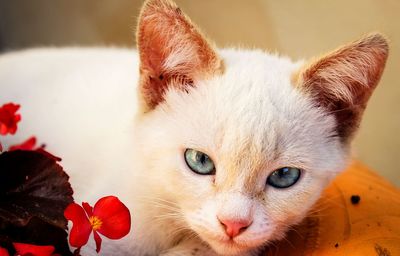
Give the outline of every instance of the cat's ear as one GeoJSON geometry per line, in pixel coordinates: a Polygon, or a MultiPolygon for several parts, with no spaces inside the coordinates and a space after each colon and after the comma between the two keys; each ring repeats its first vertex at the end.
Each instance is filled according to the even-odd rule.
{"type": "Polygon", "coordinates": [[[343,142],[349,142],[352,136],[359,126],[363,112],[366,107],[367,101],[380,80],[386,61],[388,54],[388,43],[384,36],[380,34],[370,34],[370,35],[342,47],[304,66],[302,70],[296,76],[296,85],[314,98],[317,105],[324,108],[329,113],[334,115],[337,121],[337,134],[343,142]]]}
{"type": "Polygon", "coordinates": [[[141,10],[137,31],[137,45],[140,57],[140,82],[139,86],[140,94],[142,98],[145,112],[152,109],[162,101],[165,91],[171,86],[178,87],[185,91],[185,87],[192,86],[199,79],[203,79],[219,72],[222,70],[222,62],[213,49],[212,43],[208,42],[196,27],[184,13],[177,7],[175,3],[169,0],[147,0],[141,10]]]}

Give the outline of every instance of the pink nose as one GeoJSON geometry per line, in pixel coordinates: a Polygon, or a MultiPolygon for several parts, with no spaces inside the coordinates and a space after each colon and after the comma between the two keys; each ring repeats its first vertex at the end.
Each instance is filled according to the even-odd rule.
{"type": "Polygon", "coordinates": [[[218,218],[219,221],[223,226],[227,235],[232,238],[237,236],[244,231],[251,225],[252,221],[250,220],[230,219],[228,219],[218,218]]]}

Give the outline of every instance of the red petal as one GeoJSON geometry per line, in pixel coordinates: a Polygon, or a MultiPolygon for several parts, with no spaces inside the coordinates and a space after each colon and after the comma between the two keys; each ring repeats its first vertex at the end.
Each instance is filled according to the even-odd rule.
{"type": "Polygon", "coordinates": [[[96,244],[96,252],[99,253],[101,248],[102,239],[101,238],[95,230],[93,233],[95,242],[96,244]]]}
{"type": "Polygon", "coordinates": [[[8,133],[8,129],[6,125],[2,123],[1,122],[0,120],[0,134],[2,135],[6,135],[8,133]]]}
{"type": "Polygon", "coordinates": [[[108,196],[100,199],[94,206],[93,215],[98,217],[102,221],[102,225],[98,230],[99,233],[111,239],[119,239],[123,237],[129,233],[131,225],[131,219],[129,210],[117,197],[113,196],[108,196]]]}
{"type": "Polygon", "coordinates": [[[9,147],[9,151],[20,150],[34,150],[47,156],[55,160],[56,161],[61,161],[62,159],[48,152],[44,149],[44,145],[41,146],[35,149],[34,149],[37,140],[35,136],[33,136],[20,144],[14,145],[9,147]]]}
{"type": "Polygon", "coordinates": [[[21,105],[12,103],[8,103],[6,104],[5,104],[1,107],[4,109],[8,111],[9,112],[14,113],[21,107],[19,106],[21,105]]]}
{"type": "Polygon", "coordinates": [[[41,246],[29,244],[19,243],[13,243],[15,249],[18,255],[23,255],[42,256],[51,256],[55,250],[56,249],[52,246],[41,246]]]}
{"type": "Polygon", "coordinates": [[[64,211],[64,215],[67,220],[71,220],[73,222],[73,226],[70,232],[69,238],[69,242],[71,246],[76,247],[80,247],[86,244],[89,238],[92,228],[89,221],[87,216],[84,211],[82,207],[75,203],[71,203],[64,211]]]}
{"type": "Polygon", "coordinates": [[[86,202],[82,202],[82,205],[88,216],[91,217],[93,214],[93,208],[86,202]]]}
{"type": "Polygon", "coordinates": [[[9,147],[9,151],[20,150],[33,150],[33,149],[36,144],[36,138],[37,137],[33,136],[31,137],[22,143],[21,144],[13,145],[9,147]]]}
{"type": "Polygon", "coordinates": [[[4,248],[0,247],[0,256],[9,256],[9,255],[8,251],[4,248]]]}
{"type": "Polygon", "coordinates": [[[8,133],[12,134],[16,134],[15,133],[17,129],[17,124],[21,119],[21,118],[20,114],[16,114],[20,106],[12,103],[7,103],[9,104],[4,104],[0,109],[0,134],[5,135],[8,133]]]}

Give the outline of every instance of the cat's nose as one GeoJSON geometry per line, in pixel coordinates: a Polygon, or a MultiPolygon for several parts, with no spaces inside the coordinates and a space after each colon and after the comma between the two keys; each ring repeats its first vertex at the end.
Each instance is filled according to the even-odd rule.
{"type": "Polygon", "coordinates": [[[229,237],[233,238],[237,236],[244,231],[251,225],[252,221],[253,220],[247,219],[230,219],[220,218],[218,217],[219,222],[221,223],[225,230],[225,232],[229,237]]]}

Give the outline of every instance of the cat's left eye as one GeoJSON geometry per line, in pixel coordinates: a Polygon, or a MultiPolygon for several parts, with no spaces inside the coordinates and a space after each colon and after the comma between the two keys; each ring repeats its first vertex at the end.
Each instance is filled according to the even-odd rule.
{"type": "Polygon", "coordinates": [[[272,186],[276,188],[285,188],[289,187],[293,185],[297,182],[300,177],[301,172],[300,169],[292,167],[283,167],[272,172],[269,176],[267,180],[267,183],[272,186]]]}
{"type": "Polygon", "coordinates": [[[184,155],[186,163],[191,170],[196,173],[202,175],[210,175],[215,174],[215,167],[213,162],[210,157],[206,154],[200,151],[193,149],[186,149],[184,155]]]}

